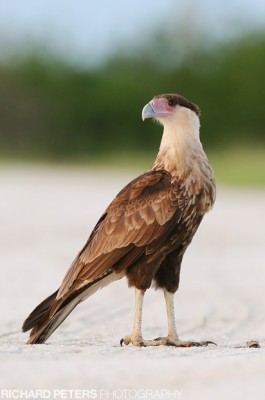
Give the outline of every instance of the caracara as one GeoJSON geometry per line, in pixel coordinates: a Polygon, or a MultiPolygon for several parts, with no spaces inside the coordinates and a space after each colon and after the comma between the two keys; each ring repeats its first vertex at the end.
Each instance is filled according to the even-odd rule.
{"type": "Polygon", "coordinates": [[[200,120],[200,110],[198,106],[180,95],[166,94],[154,97],[142,110],[142,119],[153,118],[164,127],[163,136],[157,157],[152,167],[123,188],[110,204],[97,223],[88,240],[71,265],[58,290],[36,307],[23,324],[23,331],[31,330],[28,344],[44,343],[79,303],[108,284],[126,276],[130,287],[135,287],[135,313],[132,334],[121,339],[120,343],[147,346],[169,345],[183,347],[208,345],[211,341],[197,342],[180,340],[176,330],[174,310],[174,294],[178,288],[181,263],[184,254],[206,212],[212,208],[215,198],[215,185],[214,174],[201,144],[199,136],[200,120]],[[168,336],[146,341],[142,336],[141,327],[143,301],[145,292],[153,282],[157,288],[163,289],[166,304],[168,323],[168,336]]]}

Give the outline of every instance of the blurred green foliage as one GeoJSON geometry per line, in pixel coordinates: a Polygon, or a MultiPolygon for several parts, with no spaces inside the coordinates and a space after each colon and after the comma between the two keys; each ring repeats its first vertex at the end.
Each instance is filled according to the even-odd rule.
{"type": "Polygon", "coordinates": [[[254,34],[243,37],[232,42],[190,52],[183,60],[166,63],[168,53],[163,51],[160,59],[157,53],[161,42],[157,44],[153,43],[146,47],[147,51],[142,48],[130,55],[115,55],[98,67],[84,68],[70,65],[53,57],[41,56],[27,56],[23,60],[11,59],[0,66],[0,155],[10,157],[25,157],[64,160],[74,159],[89,160],[108,153],[116,154],[120,152],[156,153],[159,144],[161,129],[148,122],[143,124],[141,120],[141,108],[156,94],[171,92],[180,93],[199,105],[202,110],[202,122],[201,136],[205,148],[217,149],[229,146],[256,144],[260,147],[265,147],[265,114],[264,105],[265,83],[265,36],[261,34],[254,34]]]}

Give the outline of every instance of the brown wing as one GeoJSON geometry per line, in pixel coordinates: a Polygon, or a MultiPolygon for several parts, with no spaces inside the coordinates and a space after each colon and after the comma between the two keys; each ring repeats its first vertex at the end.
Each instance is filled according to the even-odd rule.
{"type": "Polygon", "coordinates": [[[124,188],[111,203],[96,225],[86,244],[72,264],[64,279],[58,292],[57,299],[64,297],[69,291],[73,292],[88,283],[108,273],[109,269],[115,265],[119,265],[119,272],[126,268],[145,252],[153,253],[152,243],[156,242],[166,235],[168,223],[176,212],[177,208],[177,200],[171,186],[171,175],[167,172],[163,170],[148,172],[135,179],[124,188]]]}

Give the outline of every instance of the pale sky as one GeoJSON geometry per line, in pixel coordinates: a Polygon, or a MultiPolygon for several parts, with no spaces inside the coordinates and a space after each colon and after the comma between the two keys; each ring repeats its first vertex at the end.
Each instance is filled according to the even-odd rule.
{"type": "Polygon", "coordinates": [[[0,49],[2,53],[16,49],[23,48],[27,45],[43,43],[73,59],[99,59],[110,53],[112,49],[118,46],[127,46],[136,41],[140,42],[150,35],[154,26],[175,24],[187,21],[187,25],[195,23],[200,25],[206,31],[208,35],[220,37],[227,34],[231,35],[239,29],[265,26],[265,1],[261,0],[137,0],[130,1],[117,0],[0,0],[0,49]]]}

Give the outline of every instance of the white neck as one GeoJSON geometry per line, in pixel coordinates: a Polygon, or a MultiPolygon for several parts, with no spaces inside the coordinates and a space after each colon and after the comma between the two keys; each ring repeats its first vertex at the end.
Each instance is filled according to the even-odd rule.
{"type": "Polygon", "coordinates": [[[206,157],[200,141],[199,134],[200,122],[198,116],[192,111],[186,108],[180,107],[171,117],[161,118],[160,122],[164,125],[164,130],[159,151],[155,165],[158,163],[162,163],[165,169],[172,173],[176,170],[180,173],[184,173],[191,168],[195,167],[194,162],[201,156],[206,157]]]}

